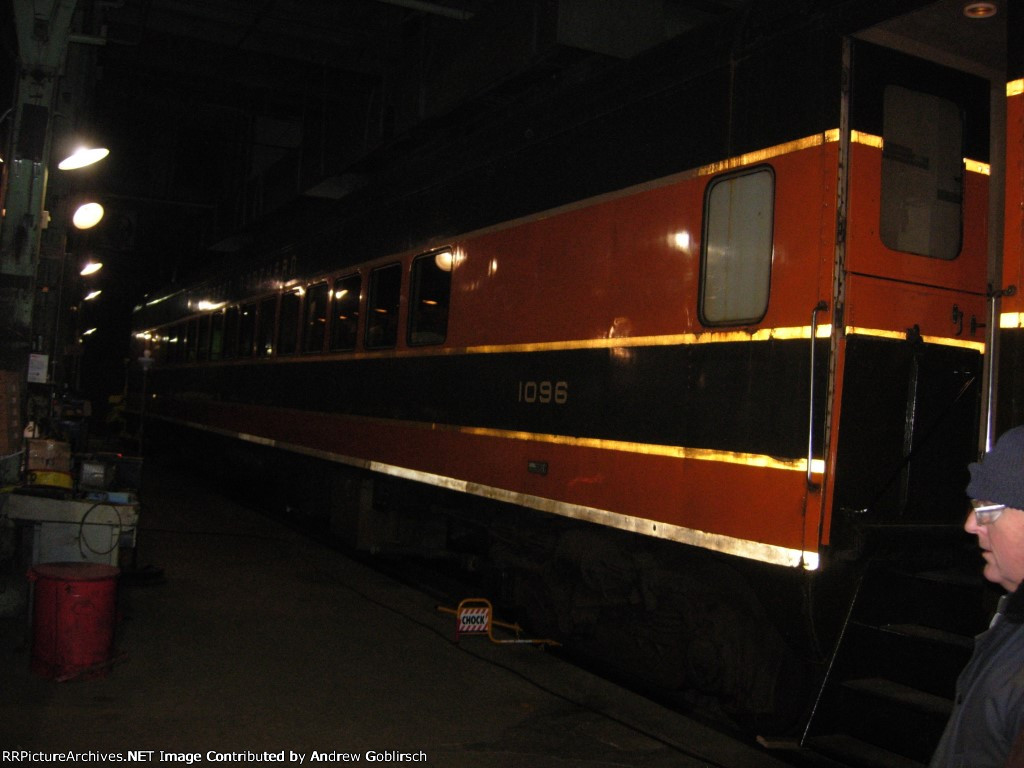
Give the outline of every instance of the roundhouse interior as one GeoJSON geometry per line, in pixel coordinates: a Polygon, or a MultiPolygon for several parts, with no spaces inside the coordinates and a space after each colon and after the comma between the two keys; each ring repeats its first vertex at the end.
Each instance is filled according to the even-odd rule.
{"type": "Polygon", "coordinates": [[[1021,12],[1007,3],[712,0],[632,3],[361,0],[349,3],[58,2],[46,12],[16,0],[6,32],[12,71],[0,244],[0,367],[23,387],[16,410],[19,438],[27,424],[58,424],[53,403],[109,402],[109,420],[141,451],[184,453],[244,497],[355,552],[456,566],[536,634],[558,639],[573,656],[684,708],[707,709],[740,729],[836,755],[840,726],[904,759],[925,763],[944,723],[939,708],[908,740],[860,681],[898,678],[891,686],[942,699],[963,657],[934,651],[937,639],[973,635],[991,600],[962,537],[966,468],[1002,429],[1020,422],[1021,146],[1021,12]],[[111,157],[82,177],[56,171],[56,156],[76,133],[109,134],[111,157]],[[108,219],[92,231],[69,228],[70,211],[90,193],[105,202],[108,219]],[[105,262],[96,282],[78,272],[87,259],[105,262]],[[79,298],[84,287],[103,289],[102,306],[79,298]],[[948,589],[968,596],[950,611],[948,589]]]}

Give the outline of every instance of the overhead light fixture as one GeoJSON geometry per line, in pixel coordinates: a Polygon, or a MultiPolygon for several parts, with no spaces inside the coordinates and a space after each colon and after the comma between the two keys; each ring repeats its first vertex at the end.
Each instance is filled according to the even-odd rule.
{"type": "Polygon", "coordinates": [[[104,212],[103,206],[98,203],[92,202],[81,205],[75,212],[72,219],[74,226],[79,229],[88,229],[96,225],[103,218],[104,212]]]}
{"type": "Polygon", "coordinates": [[[62,170],[74,170],[91,165],[105,158],[109,153],[109,149],[100,147],[95,148],[79,147],[73,153],[58,164],[58,168],[62,170]]]}
{"type": "Polygon", "coordinates": [[[434,258],[435,266],[442,271],[449,272],[458,267],[465,258],[461,251],[455,252],[449,249],[447,249],[437,253],[434,258]]]}
{"type": "Polygon", "coordinates": [[[80,276],[86,276],[94,274],[103,268],[103,264],[100,262],[96,262],[89,260],[82,268],[80,272],[80,276]]]}
{"type": "Polygon", "coordinates": [[[86,296],[83,297],[82,301],[90,301],[98,297],[102,292],[102,290],[94,290],[89,292],[86,296]]]}
{"type": "Polygon", "coordinates": [[[968,18],[973,19],[982,19],[989,18],[996,15],[998,8],[994,2],[980,1],[975,2],[968,2],[963,7],[963,15],[968,18]]]}
{"type": "Polygon", "coordinates": [[[446,272],[450,272],[453,266],[454,260],[452,252],[449,250],[439,252],[435,255],[434,259],[436,267],[441,270],[446,272]]]}

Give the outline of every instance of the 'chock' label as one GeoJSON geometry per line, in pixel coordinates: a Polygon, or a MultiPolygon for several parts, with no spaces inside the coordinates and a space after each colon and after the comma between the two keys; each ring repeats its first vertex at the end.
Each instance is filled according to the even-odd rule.
{"type": "Polygon", "coordinates": [[[488,606],[477,606],[471,607],[463,606],[458,609],[458,633],[462,634],[479,633],[485,634],[489,632],[490,622],[490,610],[488,606]]]}

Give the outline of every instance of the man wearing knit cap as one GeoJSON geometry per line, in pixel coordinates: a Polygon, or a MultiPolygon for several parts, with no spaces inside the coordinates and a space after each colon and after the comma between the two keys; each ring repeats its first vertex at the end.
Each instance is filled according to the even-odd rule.
{"type": "Polygon", "coordinates": [[[983,560],[985,578],[1007,589],[989,629],[976,637],[973,655],[957,681],[954,708],[931,763],[931,768],[1004,768],[1015,740],[1024,726],[1024,590],[1018,589],[1024,577],[1024,430],[1023,426],[1006,431],[980,463],[971,464],[967,492],[972,506],[964,526],[966,531],[977,536],[983,560]]]}

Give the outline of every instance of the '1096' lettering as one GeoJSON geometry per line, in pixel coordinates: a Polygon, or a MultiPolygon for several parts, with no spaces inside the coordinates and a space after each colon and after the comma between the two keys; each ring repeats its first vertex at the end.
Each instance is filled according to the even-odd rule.
{"type": "Polygon", "coordinates": [[[568,399],[568,381],[548,381],[518,381],[518,402],[532,404],[565,404],[568,399]]]}

